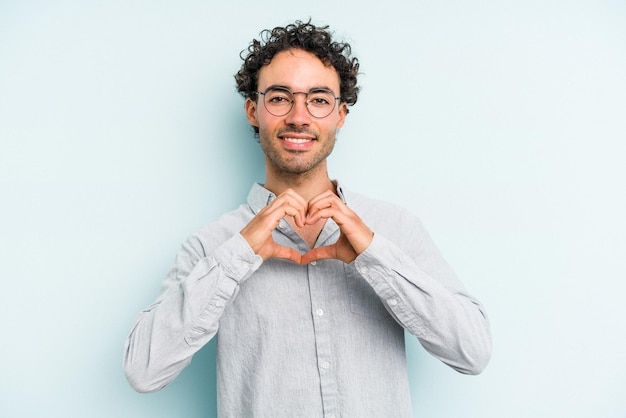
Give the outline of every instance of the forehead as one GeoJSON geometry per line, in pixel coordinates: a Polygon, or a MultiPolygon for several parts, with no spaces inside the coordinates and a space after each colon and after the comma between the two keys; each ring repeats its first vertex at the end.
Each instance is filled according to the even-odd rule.
{"type": "Polygon", "coordinates": [[[261,91],[271,86],[283,86],[295,91],[307,91],[313,88],[325,87],[337,92],[339,91],[339,77],[334,67],[325,65],[318,57],[309,52],[297,49],[278,52],[273,58],[270,63],[263,67],[259,70],[258,87],[261,91]]]}

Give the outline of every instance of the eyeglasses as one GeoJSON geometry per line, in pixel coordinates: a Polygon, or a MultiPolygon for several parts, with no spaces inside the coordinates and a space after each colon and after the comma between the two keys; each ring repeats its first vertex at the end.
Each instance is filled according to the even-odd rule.
{"type": "Polygon", "coordinates": [[[330,115],[336,106],[336,101],[342,98],[336,97],[333,92],[327,89],[313,89],[308,92],[292,92],[288,89],[283,87],[272,87],[263,92],[257,91],[256,94],[264,96],[264,104],[267,111],[274,116],[278,117],[287,115],[292,109],[295,103],[295,94],[304,94],[306,107],[311,116],[318,118],[324,118],[330,115]]]}

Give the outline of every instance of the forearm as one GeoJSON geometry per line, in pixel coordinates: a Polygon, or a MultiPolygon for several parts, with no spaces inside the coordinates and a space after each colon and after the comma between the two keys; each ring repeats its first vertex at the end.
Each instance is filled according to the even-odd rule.
{"type": "Polygon", "coordinates": [[[378,295],[396,321],[411,333],[417,336],[423,346],[433,355],[459,372],[470,374],[480,373],[488,363],[491,353],[491,338],[488,320],[482,305],[468,294],[443,259],[432,259],[440,257],[438,251],[427,242],[424,259],[429,258],[428,265],[420,266],[419,260],[409,257],[404,251],[381,236],[377,235],[368,249],[355,260],[355,267],[378,295]]]}
{"type": "Polygon", "coordinates": [[[126,341],[124,357],[124,370],[131,385],[140,392],[150,392],[159,390],[172,381],[190,362],[193,355],[217,333],[219,320],[225,308],[238,292],[239,283],[250,275],[261,263],[240,236],[235,236],[213,251],[210,255],[200,254],[188,243],[177,257],[176,265],[164,282],[162,292],[157,301],[139,315],[126,341]]]}

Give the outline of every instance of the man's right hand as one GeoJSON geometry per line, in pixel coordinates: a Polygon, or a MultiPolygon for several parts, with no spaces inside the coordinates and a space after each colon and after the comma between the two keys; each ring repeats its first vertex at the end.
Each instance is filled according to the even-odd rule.
{"type": "Polygon", "coordinates": [[[278,258],[287,259],[296,263],[301,263],[301,254],[294,249],[276,244],[272,237],[272,233],[282,219],[287,216],[292,217],[296,226],[304,228],[307,211],[307,207],[308,203],[299,195],[295,191],[288,189],[260,211],[250,222],[248,225],[241,230],[241,234],[256,254],[262,257],[264,261],[273,258],[278,258]]]}

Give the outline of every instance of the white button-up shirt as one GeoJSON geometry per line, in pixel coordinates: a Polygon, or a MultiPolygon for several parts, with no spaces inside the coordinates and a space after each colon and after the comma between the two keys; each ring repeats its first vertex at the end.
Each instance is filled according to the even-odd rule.
{"type": "MultiPolygon", "coordinates": [[[[411,417],[404,339],[404,328],[417,337],[425,349],[445,363],[462,373],[477,374],[487,365],[491,352],[491,338],[485,312],[481,304],[468,293],[444,260],[417,218],[404,209],[337,188],[338,193],[375,233],[371,245],[350,264],[335,260],[321,260],[304,266],[278,259],[263,260],[253,252],[239,232],[275,196],[257,183],[250,192],[247,205],[227,214],[190,237],[184,244],[156,302],[140,314],[126,342],[125,370],[131,386],[140,391],[158,391],[175,378],[198,350],[217,334],[218,408],[220,418],[279,417],[392,418],[411,417]]],[[[272,235],[276,242],[304,253],[310,248],[285,221],[272,235]]],[[[329,245],[338,239],[339,227],[329,218],[315,245],[329,245]]]]}

